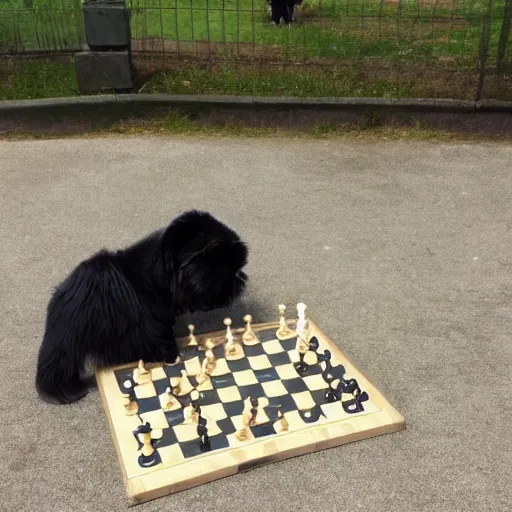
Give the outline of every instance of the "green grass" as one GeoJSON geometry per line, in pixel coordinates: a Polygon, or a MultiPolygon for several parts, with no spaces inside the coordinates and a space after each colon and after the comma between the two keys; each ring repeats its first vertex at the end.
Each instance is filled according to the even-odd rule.
{"type": "Polygon", "coordinates": [[[297,97],[341,97],[345,96],[364,97],[412,97],[415,91],[407,84],[401,85],[391,78],[378,78],[371,81],[359,73],[345,70],[328,69],[280,68],[252,70],[242,70],[226,65],[213,70],[186,69],[175,71],[157,73],[146,84],[143,92],[154,93],[168,93],[210,95],[215,94],[244,96],[242,95],[297,97]]]}
{"type": "Polygon", "coordinates": [[[0,0],[0,53],[19,53],[41,51],[64,51],[80,49],[84,41],[83,19],[80,0],[0,0]]]}
{"type": "MultiPolygon", "coordinates": [[[[433,62],[440,57],[452,57],[457,63],[476,65],[483,18],[486,12],[486,1],[460,0],[458,9],[436,8],[435,3],[402,0],[400,9],[380,0],[321,0],[309,0],[315,2],[311,8],[307,0],[304,7],[304,24],[293,26],[292,30],[277,30],[269,24],[263,0],[132,0],[132,34],[135,39],[156,38],[179,42],[208,41],[219,44],[243,43],[266,47],[277,45],[282,47],[287,57],[293,59],[308,59],[315,57],[355,60],[367,57],[378,57],[383,60],[408,62],[412,61],[433,62]]],[[[497,42],[503,11],[504,0],[494,0],[491,23],[492,45],[497,42]]]]}
{"type": "Polygon", "coordinates": [[[76,95],[77,91],[76,80],[72,62],[61,63],[44,60],[30,60],[19,62],[5,60],[0,60],[0,100],[32,99],[58,97],[67,97],[76,95]]]}
{"type": "MultiPolygon", "coordinates": [[[[133,39],[156,38],[179,42],[210,41],[217,44],[253,44],[270,54],[272,45],[277,45],[288,59],[302,60],[320,57],[355,61],[367,57],[375,57],[393,62],[433,62],[440,57],[451,57],[457,65],[476,64],[482,23],[487,4],[486,0],[461,0],[456,3],[457,9],[446,8],[454,4],[445,1],[435,2],[412,0],[402,0],[398,7],[382,0],[305,0],[302,17],[305,23],[293,26],[292,30],[277,30],[269,24],[265,0],[127,0],[131,13],[131,29],[133,39]]],[[[40,49],[79,49],[83,41],[83,25],[80,0],[0,0],[0,52],[8,52],[13,49],[32,51],[40,49]]],[[[497,43],[503,12],[504,0],[494,0],[491,24],[492,46],[497,43]]]]}

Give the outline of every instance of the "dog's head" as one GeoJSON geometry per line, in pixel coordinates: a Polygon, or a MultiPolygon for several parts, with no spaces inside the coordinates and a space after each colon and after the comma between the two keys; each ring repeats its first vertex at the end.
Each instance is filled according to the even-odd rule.
{"type": "Polygon", "coordinates": [[[171,285],[175,299],[178,312],[206,311],[229,305],[243,293],[248,278],[242,270],[247,262],[248,251],[246,245],[233,230],[213,217],[210,213],[194,211],[185,213],[173,221],[164,234],[164,249],[168,272],[172,277],[171,285]]]}

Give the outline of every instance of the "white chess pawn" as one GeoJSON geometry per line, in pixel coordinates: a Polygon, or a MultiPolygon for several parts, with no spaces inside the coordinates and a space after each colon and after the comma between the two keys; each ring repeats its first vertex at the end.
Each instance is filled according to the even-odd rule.
{"type": "Polygon", "coordinates": [[[195,327],[193,324],[189,324],[188,326],[189,332],[189,342],[187,346],[191,347],[192,346],[197,346],[198,344],[196,337],[194,334],[194,331],[195,327]]]}
{"type": "Polygon", "coordinates": [[[276,336],[279,340],[283,340],[292,337],[294,333],[287,325],[285,316],[286,306],[283,304],[279,304],[279,313],[280,317],[279,322],[279,327],[276,332],[276,336]]]}
{"type": "Polygon", "coordinates": [[[232,322],[233,321],[229,318],[225,318],[223,322],[226,327],[226,335],[225,335],[227,342],[225,347],[226,353],[230,353],[233,348],[234,344],[234,339],[231,328],[232,322]]]}
{"type": "Polygon", "coordinates": [[[246,322],[246,328],[242,336],[242,339],[245,345],[254,345],[258,343],[259,343],[259,341],[257,337],[252,328],[251,324],[253,319],[251,315],[245,315],[244,318],[244,322],[246,322]]]}
{"type": "Polygon", "coordinates": [[[224,321],[224,325],[226,326],[226,335],[225,356],[226,360],[234,360],[241,359],[244,355],[241,345],[237,342],[235,342],[233,334],[231,328],[232,322],[230,318],[226,318],[224,321]]]}

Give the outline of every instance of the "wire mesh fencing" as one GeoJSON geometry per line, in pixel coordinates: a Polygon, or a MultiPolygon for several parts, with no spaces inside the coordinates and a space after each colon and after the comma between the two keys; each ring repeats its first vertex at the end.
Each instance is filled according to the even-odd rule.
{"type": "MultiPolygon", "coordinates": [[[[219,89],[237,93],[293,93],[293,82],[301,93],[315,95],[450,97],[465,99],[495,98],[512,100],[512,43],[511,34],[512,0],[296,0],[286,6],[285,0],[188,0],[127,0],[135,67],[140,75],[152,76],[160,70],[174,70],[165,75],[166,82],[152,80],[154,89],[160,92],[169,89],[174,92],[213,93],[219,89]],[[285,23],[291,14],[294,20],[291,24],[285,23]]],[[[82,48],[83,26],[79,0],[0,0],[0,52],[59,51],[82,48]]]]}
{"type": "Polygon", "coordinates": [[[81,0],[0,0],[0,54],[55,53],[81,50],[84,43],[84,32],[81,0]]]}

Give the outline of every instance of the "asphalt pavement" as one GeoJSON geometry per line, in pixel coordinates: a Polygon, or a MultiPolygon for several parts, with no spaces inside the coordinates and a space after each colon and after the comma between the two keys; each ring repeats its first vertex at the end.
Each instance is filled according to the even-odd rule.
{"type": "Polygon", "coordinates": [[[137,506],[142,511],[330,512],[509,511],[512,503],[511,383],[512,374],[512,145],[420,142],[205,138],[172,138],[162,137],[0,142],[0,289],[0,398],[2,473],[0,488],[0,511],[113,512],[127,509],[121,472],[98,392],[93,389],[85,399],[71,406],[52,406],[39,401],[32,384],[50,291],[76,264],[100,248],[121,248],[161,227],[187,208],[206,209],[235,228],[249,244],[249,287],[244,298],[230,310],[179,320],[183,327],[192,318],[199,332],[221,327],[226,313],[241,325],[243,313],[252,313],[255,322],[277,319],[277,304],[306,302],[309,314],[408,421],[405,431],[283,461],[137,506]]]}

